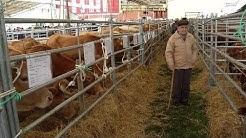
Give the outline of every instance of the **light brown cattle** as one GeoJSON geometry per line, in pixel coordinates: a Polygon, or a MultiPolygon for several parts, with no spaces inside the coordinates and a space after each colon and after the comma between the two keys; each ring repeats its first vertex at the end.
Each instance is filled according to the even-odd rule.
{"type": "Polygon", "coordinates": [[[19,51],[24,54],[26,49],[28,49],[33,46],[41,44],[39,42],[32,38],[26,38],[18,41],[16,41],[12,42],[9,47],[12,49],[19,51]]]}
{"type": "MultiPolygon", "coordinates": [[[[17,110],[20,111],[29,111],[37,107],[40,108],[45,108],[51,104],[53,100],[53,96],[52,93],[48,88],[44,87],[22,98],[21,101],[17,102],[17,110]]],[[[22,62],[21,65],[20,75],[13,84],[15,88],[18,92],[21,92],[28,89],[28,79],[26,68],[26,62],[22,62]]],[[[16,55],[23,54],[19,51],[14,49],[9,49],[9,53],[11,56],[16,55]]],[[[17,76],[15,68],[12,68],[12,77],[15,79],[17,76]]]]}
{"type": "MultiPolygon", "coordinates": [[[[51,36],[47,41],[47,46],[51,47],[53,49],[61,48],[71,46],[78,45],[78,40],[80,44],[84,44],[85,43],[94,41],[102,39],[99,37],[93,34],[89,33],[85,33],[85,34],[78,36],[80,37],[75,36],[65,35],[56,34],[51,36]]],[[[72,51],[68,51],[61,54],[63,54],[75,60],[78,59],[78,50],[70,50],[72,51]]],[[[102,50],[101,43],[96,43],[95,46],[95,55],[102,55],[102,50]]]]}
{"type": "Polygon", "coordinates": [[[130,33],[138,33],[139,31],[139,26],[135,25],[124,25],[122,26],[118,26],[113,28],[113,31],[119,33],[119,34],[130,33]]]}
{"type": "MultiPolygon", "coordinates": [[[[100,37],[90,33],[83,33],[85,34],[78,36],[80,37],[75,36],[63,35],[59,35],[59,34],[51,36],[47,42],[47,45],[51,48],[53,49],[66,47],[74,45],[77,45],[79,39],[80,44],[84,44],[85,43],[94,41],[99,40],[102,38],[100,37]]],[[[98,59],[102,57],[103,55],[102,47],[101,42],[97,42],[99,43],[95,43],[95,58],[98,59]]],[[[73,50],[61,53],[72,59],[75,61],[79,58],[78,51],[79,50],[73,50]]],[[[97,65],[92,65],[93,73],[94,71],[97,75],[101,75],[102,74],[103,62],[102,60],[101,62],[96,64],[97,65]]],[[[82,55],[81,56],[83,61],[83,50],[81,50],[82,55]]]]}

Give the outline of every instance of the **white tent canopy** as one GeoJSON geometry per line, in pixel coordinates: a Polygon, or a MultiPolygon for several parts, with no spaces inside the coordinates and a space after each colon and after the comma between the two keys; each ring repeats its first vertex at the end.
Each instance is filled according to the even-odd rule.
{"type": "Polygon", "coordinates": [[[4,15],[6,16],[10,16],[17,13],[33,8],[38,5],[41,4],[40,2],[31,0],[1,0],[3,1],[4,11],[4,15]]]}

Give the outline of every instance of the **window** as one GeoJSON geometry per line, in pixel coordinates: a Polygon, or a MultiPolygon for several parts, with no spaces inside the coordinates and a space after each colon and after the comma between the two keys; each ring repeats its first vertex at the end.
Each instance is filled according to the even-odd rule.
{"type": "Polygon", "coordinates": [[[76,9],[76,12],[77,14],[81,14],[81,10],[78,6],[76,9]]]}
{"type": "Polygon", "coordinates": [[[60,7],[61,6],[56,4],[56,8],[59,9],[60,7]]]}
{"type": "Polygon", "coordinates": [[[85,11],[85,13],[89,13],[89,9],[86,8],[85,11]]]}
{"type": "Polygon", "coordinates": [[[85,0],[85,5],[89,5],[89,0],[85,0]]]}
{"type": "Polygon", "coordinates": [[[76,0],[76,3],[80,3],[80,0],[76,0]]]}
{"type": "Polygon", "coordinates": [[[94,0],[93,3],[94,1],[94,6],[96,6],[96,2],[98,1],[94,0]]]}

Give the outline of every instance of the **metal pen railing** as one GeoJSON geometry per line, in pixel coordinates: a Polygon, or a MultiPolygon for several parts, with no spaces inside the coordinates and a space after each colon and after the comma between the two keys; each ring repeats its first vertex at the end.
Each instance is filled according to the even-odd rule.
{"type": "MultiPolygon", "coordinates": [[[[77,35],[78,45],[70,46],[58,49],[53,49],[42,52],[13,56],[9,58],[6,52],[8,49],[1,50],[0,55],[4,54],[6,55],[2,58],[9,65],[5,66],[1,66],[1,72],[2,74],[1,79],[5,79],[3,78],[3,74],[7,75],[10,71],[10,67],[9,63],[13,62],[41,56],[46,55],[63,52],[71,50],[78,50],[79,59],[78,63],[82,65],[82,56],[81,49],[85,44],[80,44],[78,37],[80,30],[79,24],[84,23],[104,23],[109,24],[110,28],[111,47],[112,51],[108,56],[111,57],[111,65],[112,69],[104,74],[100,76],[93,82],[87,86],[80,86],[76,94],[65,100],[54,108],[49,111],[34,121],[23,128],[19,128],[17,113],[14,100],[9,101],[5,107],[4,105],[4,110],[0,110],[1,113],[6,110],[12,115],[8,114],[7,115],[9,119],[8,122],[12,125],[1,127],[6,134],[5,136],[10,137],[17,137],[29,131],[34,127],[47,118],[74,100],[78,98],[83,102],[84,98],[79,98],[84,95],[86,91],[102,81],[108,76],[113,74],[112,85],[107,91],[88,107],[76,118],[71,122],[62,130],[59,133],[56,137],[60,137],[74,124],[90,110],[100,101],[122,81],[126,78],[141,66],[145,64],[149,59],[154,56],[155,50],[154,44],[158,42],[162,40],[164,32],[166,28],[166,24],[162,23],[158,23],[158,27],[159,31],[155,31],[155,35],[144,43],[143,32],[143,23],[124,23],[109,21],[92,21],[70,20],[39,19],[25,19],[9,18],[5,19],[1,15],[1,28],[7,23],[73,23],[77,24],[77,35]],[[113,40],[123,36],[114,36],[112,28],[116,25],[138,25],[140,29],[140,36],[141,38],[139,44],[133,46],[129,46],[130,44],[129,42],[128,47],[118,51],[114,51],[113,40]],[[132,65],[127,75],[119,80],[116,79],[116,70],[122,67],[130,64],[137,59],[141,59],[139,65],[133,69],[132,65]],[[138,46],[141,54],[135,55],[127,56],[127,61],[117,66],[115,64],[115,55],[124,52],[131,54],[130,50],[131,51],[138,46]],[[150,43],[150,41],[155,42],[155,43],[150,43]]],[[[82,72],[76,68],[66,73],[56,77],[49,81],[43,84],[33,87],[20,93],[24,97],[32,93],[39,89],[52,84],[57,81],[68,77],[72,75],[78,73],[82,72]]],[[[1,98],[3,100],[7,97],[6,92],[12,88],[12,80],[10,76],[4,78],[9,82],[9,87],[4,88],[0,94],[1,98]]],[[[6,39],[0,42],[6,42],[1,46],[7,48],[7,44],[6,35],[0,35],[1,40],[6,39]]],[[[103,57],[96,60],[92,63],[87,65],[88,66],[98,63],[107,59],[103,57]]],[[[102,40],[98,40],[93,43],[102,43],[102,40]]],[[[81,79],[80,82],[84,82],[81,79]]],[[[158,22],[153,22],[156,24],[158,22]]],[[[2,31],[3,33],[6,31],[2,31]]]]}
{"type": "MultiPolygon", "coordinates": [[[[240,46],[234,46],[237,42],[241,42],[241,38],[238,38],[235,34],[240,23],[242,17],[242,13],[233,14],[221,17],[217,17],[211,14],[211,18],[202,19],[198,19],[194,21],[195,26],[194,27],[196,32],[196,36],[199,43],[199,47],[200,55],[202,56],[202,60],[209,71],[209,82],[210,86],[217,86],[220,92],[233,110],[237,113],[238,109],[237,105],[233,99],[233,98],[228,95],[228,92],[221,83],[219,83],[220,78],[217,76],[223,77],[235,89],[238,94],[242,96],[243,99],[246,99],[246,93],[243,88],[245,86],[240,86],[237,81],[231,76],[237,75],[241,75],[241,77],[246,77],[242,72],[246,69],[246,65],[245,63],[246,59],[235,59],[235,57],[231,57],[226,52],[236,48],[242,50],[246,48],[242,43],[240,46]],[[233,72],[229,72],[228,66],[233,65],[240,71],[235,73],[233,72]]],[[[241,117],[242,123],[243,121],[245,126],[246,124],[245,120],[246,116],[241,117]]],[[[246,131],[244,131],[243,137],[246,137],[246,131]]],[[[246,18],[244,16],[244,22],[246,18]]],[[[244,34],[246,32],[241,32],[244,34]]],[[[241,53],[236,53],[239,54],[241,53]]]]}

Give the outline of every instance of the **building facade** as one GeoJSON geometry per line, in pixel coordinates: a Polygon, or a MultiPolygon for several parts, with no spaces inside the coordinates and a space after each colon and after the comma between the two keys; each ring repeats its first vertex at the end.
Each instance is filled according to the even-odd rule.
{"type": "Polygon", "coordinates": [[[69,12],[71,15],[72,16],[76,16],[80,19],[84,19],[101,18],[105,18],[110,15],[118,15],[119,11],[119,0],[68,0],[68,2],[67,3],[62,0],[55,0],[54,5],[55,3],[56,10],[56,14],[62,16],[66,16],[67,14],[66,10],[68,9],[65,7],[68,7],[69,12]]]}

